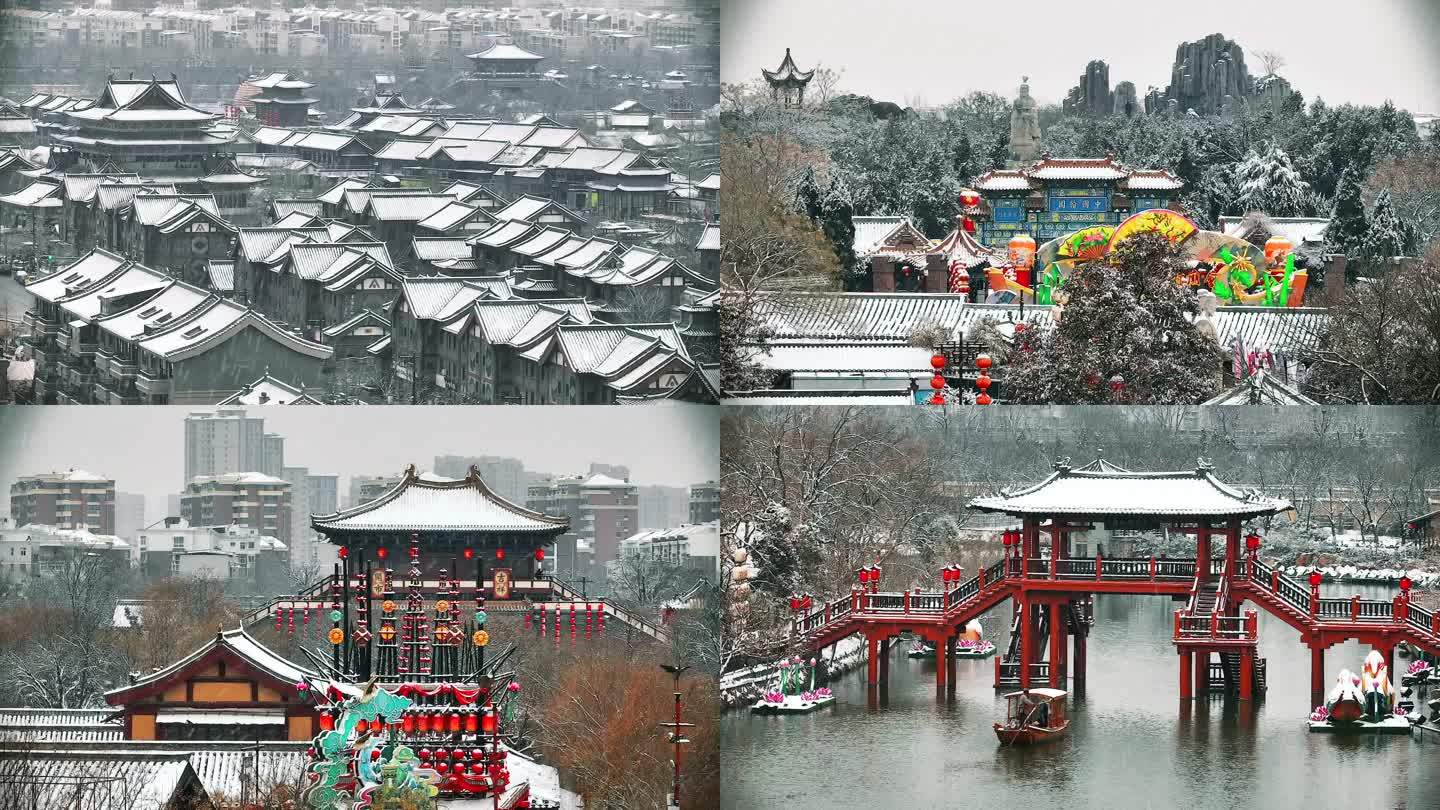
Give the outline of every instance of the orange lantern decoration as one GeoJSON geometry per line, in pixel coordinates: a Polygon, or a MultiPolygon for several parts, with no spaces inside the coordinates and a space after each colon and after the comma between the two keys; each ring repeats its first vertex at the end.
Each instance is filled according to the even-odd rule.
{"type": "Polygon", "coordinates": [[[449,600],[442,599],[435,602],[435,609],[439,612],[448,612],[451,606],[449,600]]]}
{"type": "Polygon", "coordinates": [[[1284,263],[1285,259],[1293,249],[1293,243],[1287,237],[1280,235],[1269,237],[1264,246],[1263,252],[1267,265],[1272,268],[1276,268],[1284,263]]]}
{"type": "Polygon", "coordinates": [[[1027,234],[1017,234],[1009,240],[1008,246],[1010,262],[1014,268],[1016,284],[1026,287],[1031,287],[1031,279],[1037,248],[1035,240],[1027,234]]]}
{"type": "Polygon", "coordinates": [[[392,612],[396,610],[396,603],[392,600],[386,599],[382,604],[382,609],[387,612],[392,612]]]}
{"type": "Polygon", "coordinates": [[[333,645],[340,645],[344,640],[344,631],[339,628],[332,628],[328,634],[328,640],[333,645]]]}

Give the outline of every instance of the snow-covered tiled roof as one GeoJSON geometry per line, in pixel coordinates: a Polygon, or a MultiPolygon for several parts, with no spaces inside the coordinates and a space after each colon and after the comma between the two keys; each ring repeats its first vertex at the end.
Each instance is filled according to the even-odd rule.
{"type": "Polygon", "coordinates": [[[787,344],[770,345],[768,353],[754,357],[757,364],[774,371],[836,371],[851,372],[886,371],[928,376],[931,371],[932,350],[906,345],[849,344],[841,343],[807,344],[787,344]]]}
{"type": "Polygon", "coordinates": [[[120,272],[78,296],[61,299],[61,307],[68,315],[88,322],[100,314],[105,301],[123,297],[144,295],[147,299],[171,284],[171,279],[163,274],[142,265],[131,263],[120,272]]]}
{"type": "Polygon", "coordinates": [[[1329,217],[1282,217],[1222,216],[1219,221],[1220,228],[1225,234],[1248,239],[1251,233],[1263,226],[1270,231],[1270,235],[1287,237],[1295,247],[1323,244],[1326,242],[1326,233],[1331,221],[1329,217]]]}
{"type": "Polygon", "coordinates": [[[906,293],[857,293],[837,294],[818,293],[814,294],[790,294],[783,298],[765,295],[758,298],[756,315],[771,329],[774,339],[847,339],[859,341],[907,341],[918,327],[931,323],[952,331],[960,322],[966,303],[961,295],[906,293]]]}
{"type": "Polygon", "coordinates": [[[721,249],[721,230],[719,224],[707,224],[704,228],[702,234],[695,247],[696,251],[717,251],[721,249]]]}
{"type": "Polygon", "coordinates": [[[287,405],[320,404],[318,400],[304,393],[303,389],[273,377],[268,373],[217,404],[222,405],[287,405]]]}
{"type": "Polygon", "coordinates": [[[401,532],[408,534],[413,531],[495,532],[558,535],[570,529],[568,518],[548,516],[513,503],[490,490],[473,466],[466,478],[455,480],[418,475],[412,464],[396,486],[373,501],[328,515],[312,515],[311,526],[323,533],[351,531],[370,532],[401,532]]]}
{"type": "Polygon", "coordinates": [[[1058,463],[1056,471],[1046,479],[1030,487],[971,500],[968,508],[1017,516],[1166,516],[1181,517],[1246,518],[1275,514],[1292,508],[1287,500],[1268,497],[1255,490],[1241,490],[1219,481],[1207,465],[1190,471],[1140,472],[1070,468],[1058,463]]]}

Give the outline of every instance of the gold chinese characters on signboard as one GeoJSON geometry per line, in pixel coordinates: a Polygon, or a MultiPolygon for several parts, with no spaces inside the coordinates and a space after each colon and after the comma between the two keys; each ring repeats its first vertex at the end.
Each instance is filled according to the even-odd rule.
{"type": "Polygon", "coordinates": [[[502,600],[510,598],[512,583],[512,574],[510,569],[495,569],[492,574],[493,580],[492,590],[493,594],[493,598],[502,600]]]}

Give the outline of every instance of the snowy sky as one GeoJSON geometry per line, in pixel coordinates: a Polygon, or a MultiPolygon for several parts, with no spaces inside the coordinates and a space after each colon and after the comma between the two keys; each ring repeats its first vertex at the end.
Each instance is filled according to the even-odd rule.
{"type": "Polygon", "coordinates": [[[1165,88],[1178,44],[1219,32],[1247,49],[1247,66],[1255,74],[1259,64],[1250,51],[1275,50],[1288,60],[1279,72],[1310,101],[1318,95],[1330,103],[1381,103],[1387,98],[1413,112],[1440,113],[1440,0],[1202,0],[1198,2],[1123,4],[1118,12],[1105,11],[1102,3],[1039,0],[1023,3],[965,0],[890,0],[880,3],[851,0],[725,0],[722,4],[722,78],[729,83],[760,78],[760,68],[775,68],[789,46],[802,70],[818,64],[843,71],[840,89],[906,105],[937,106],[977,89],[1013,96],[1022,74],[1031,76],[1031,92],[1042,103],[1059,103],[1093,58],[1109,62],[1111,85],[1131,80],[1142,95],[1149,85],[1165,88]]]}
{"type": "MultiPolygon", "coordinates": [[[[515,457],[531,471],[584,474],[592,462],[627,465],[635,483],[681,486],[718,478],[718,416],[716,408],[675,403],[639,407],[578,406],[574,407],[289,407],[249,408],[251,414],[265,417],[265,430],[285,436],[285,465],[309,467],[313,472],[339,474],[342,495],[349,475],[399,474],[410,462],[428,470],[436,455],[515,457]]],[[[19,475],[75,467],[115,478],[118,491],[146,494],[163,511],[164,495],[179,491],[184,472],[184,417],[194,409],[183,407],[124,407],[49,406],[0,408],[0,492],[5,492],[19,475]]],[[[9,512],[7,496],[0,512],[9,512]]]]}

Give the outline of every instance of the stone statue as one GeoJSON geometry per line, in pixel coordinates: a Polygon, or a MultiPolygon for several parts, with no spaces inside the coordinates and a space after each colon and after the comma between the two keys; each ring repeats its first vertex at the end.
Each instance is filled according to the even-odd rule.
{"type": "Polygon", "coordinates": [[[1029,93],[1028,75],[1022,78],[1019,95],[1014,102],[1011,113],[1009,150],[1012,159],[1026,165],[1036,160],[1040,156],[1042,135],[1038,115],[1038,105],[1029,93]]]}

